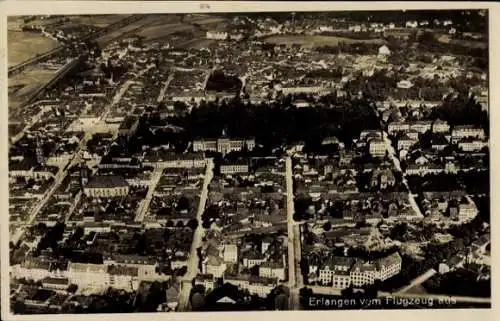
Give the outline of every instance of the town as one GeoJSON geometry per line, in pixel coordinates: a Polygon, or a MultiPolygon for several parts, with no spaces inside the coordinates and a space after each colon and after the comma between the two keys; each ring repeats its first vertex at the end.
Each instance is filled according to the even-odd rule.
{"type": "Polygon", "coordinates": [[[71,16],[9,16],[9,42],[24,34],[49,40],[53,47],[21,60],[9,52],[9,206],[11,311],[17,314],[330,309],[343,307],[318,306],[318,302],[352,298],[356,303],[343,309],[384,308],[364,306],[361,299],[376,299],[394,308],[400,300],[450,302],[446,308],[491,306],[488,65],[487,17],[484,11],[443,11],[298,13],[71,16]]]}

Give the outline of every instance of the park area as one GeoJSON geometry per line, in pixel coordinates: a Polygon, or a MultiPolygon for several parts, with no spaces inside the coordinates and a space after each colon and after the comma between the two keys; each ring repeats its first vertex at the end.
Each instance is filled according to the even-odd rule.
{"type": "Polygon", "coordinates": [[[311,35],[276,35],[265,38],[266,42],[274,44],[296,44],[305,47],[332,46],[336,46],[340,43],[363,43],[380,44],[384,44],[384,40],[380,39],[365,39],[363,40],[344,37],[333,36],[311,35]]]}

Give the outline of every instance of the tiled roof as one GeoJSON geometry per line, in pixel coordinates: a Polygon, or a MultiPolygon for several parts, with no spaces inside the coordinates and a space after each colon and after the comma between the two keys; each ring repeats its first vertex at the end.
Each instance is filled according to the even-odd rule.
{"type": "Polygon", "coordinates": [[[217,266],[219,266],[223,264],[223,260],[219,257],[218,256],[214,256],[210,255],[207,260],[206,265],[217,266]]]}
{"type": "Polygon", "coordinates": [[[399,253],[397,252],[394,253],[386,257],[379,259],[378,262],[382,268],[382,266],[386,266],[385,267],[396,264],[400,264],[402,259],[399,253]]]}
{"type": "Polygon", "coordinates": [[[106,176],[94,176],[85,187],[86,188],[108,188],[125,187],[129,186],[128,182],[122,177],[120,176],[112,175],[108,175],[106,176]]]}
{"type": "Polygon", "coordinates": [[[47,277],[42,280],[42,283],[58,285],[67,285],[69,282],[70,281],[66,278],[57,278],[47,277]]]}
{"type": "Polygon", "coordinates": [[[136,267],[131,267],[120,265],[110,265],[108,269],[108,273],[112,275],[123,275],[134,276],[138,276],[138,268],[136,267]]]}
{"type": "Polygon", "coordinates": [[[107,266],[102,264],[96,264],[76,263],[70,262],[68,265],[68,271],[83,272],[104,273],[108,272],[107,271],[107,266]]]}

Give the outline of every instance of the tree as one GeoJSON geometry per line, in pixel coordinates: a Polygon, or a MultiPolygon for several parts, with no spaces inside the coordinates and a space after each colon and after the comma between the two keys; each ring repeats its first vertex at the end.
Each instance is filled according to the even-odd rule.
{"type": "Polygon", "coordinates": [[[202,223],[202,227],[206,229],[209,229],[211,226],[211,222],[209,221],[205,221],[205,219],[202,223]]]}
{"type": "Polygon", "coordinates": [[[25,314],[26,312],[26,306],[24,302],[22,301],[16,300],[13,305],[12,309],[14,314],[25,314]]]}
{"type": "Polygon", "coordinates": [[[189,199],[187,197],[183,196],[179,199],[177,206],[177,210],[180,211],[189,209],[190,203],[189,199]]]}
{"type": "Polygon", "coordinates": [[[205,297],[204,293],[196,292],[192,295],[191,300],[192,311],[200,311],[205,305],[205,297]]]}
{"type": "Polygon", "coordinates": [[[179,228],[183,228],[184,226],[184,224],[182,220],[180,220],[176,223],[176,227],[179,228]]]}
{"type": "Polygon", "coordinates": [[[165,216],[167,217],[171,215],[172,213],[172,208],[170,207],[163,207],[159,209],[157,213],[158,216],[165,216]]]}
{"type": "Polygon", "coordinates": [[[341,292],[342,297],[347,298],[352,298],[354,295],[354,291],[352,285],[347,288],[343,289],[341,292]]]}
{"type": "Polygon", "coordinates": [[[401,223],[397,225],[391,230],[390,237],[391,239],[401,241],[405,241],[408,231],[408,227],[406,223],[401,223]]]}
{"type": "Polygon", "coordinates": [[[185,266],[183,266],[177,270],[176,273],[177,276],[181,276],[181,277],[185,275],[187,271],[187,267],[185,266]]]}
{"type": "Polygon", "coordinates": [[[196,230],[196,228],[197,228],[199,224],[197,220],[195,219],[191,219],[191,221],[190,219],[186,225],[188,227],[192,229],[192,230],[196,230]]]}
{"type": "Polygon", "coordinates": [[[286,310],[288,309],[288,305],[289,299],[288,295],[284,294],[285,293],[281,293],[277,295],[276,296],[274,300],[274,309],[277,310],[286,310]]]}
{"type": "Polygon", "coordinates": [[[256,276],[260,275],[259,274],[259,265],[255,265],[251,267],[250,270],[250,274],[256,276]]]}
{"type": "Polygon", "coordinates": [[[67,292],[75,294],[74,293],[77,291],[78,287],[76,284],[70,284],[67,289],[67,292]]]}
{"type": "Polygon", "coordinates": [[[330,231],[332,227],[332,225],[330,221],[327,221],[323,226],[324,231],[330,231]]]}
{"type": "Polygon", "coordinates": [[[306,257],[302,257],[300,261],[301,274],[305,277],[306,277],[309,275],[310,271],[310,267],[308,259],[306,257]]]}
{"type": "Polygon", "coordinates": [[[166,227],[171,227],[169,228],[174,227],[174,222],[172,220],[168,220],[166,224],[166,227]]]}

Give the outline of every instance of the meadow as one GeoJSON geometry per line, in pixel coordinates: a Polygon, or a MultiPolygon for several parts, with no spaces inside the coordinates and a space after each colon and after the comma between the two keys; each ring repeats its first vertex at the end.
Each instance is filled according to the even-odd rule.
{"type": "Polygon", "coordinates": [[[14,66],[37,55],[51,50],[58,46],[58,42],[41,34],[32,32],[12,31],[8,31],[8,41],[7,45],[8,57],[8,66],[14,66]]]}
{"type": "Polygon", "coordinates": [[[264,40],[269,43],[276,44],[297,44],[306,47],[333,46],[337,46],[340,42],[349,43],[369,43],[382,44],[385,42],[381,39],[368,39],[364,40],[333,36],[311,35],[276,35],[265,38],[264,40]]]}

